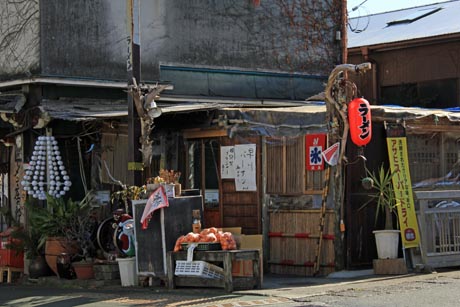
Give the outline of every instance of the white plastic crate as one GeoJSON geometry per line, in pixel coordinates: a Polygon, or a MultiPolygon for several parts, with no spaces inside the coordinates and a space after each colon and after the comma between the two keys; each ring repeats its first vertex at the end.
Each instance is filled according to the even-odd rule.
{"type": "Polygon", "coordinates": [[[176,262],[175,275],[180,276],[186,276],[207,278],[214,279],[221,279],[224,277],[224,273],[223,269],[215,265],[208,263],[204,261],[193,261],[193,255],[194,249],[199,245],[196,243],[190,243],[187,248],[187,260],[185,261],[177,260],[176,262]]]}
{"type": "Polygon", "coordinates": [[[214,279],[222,279],[224,276],[223,269],[215,265],[208,263],[204,261],[181,261],[177,260],[176,262],[175,275],[180,276],[191,276],[207,278],[214,279]]]}

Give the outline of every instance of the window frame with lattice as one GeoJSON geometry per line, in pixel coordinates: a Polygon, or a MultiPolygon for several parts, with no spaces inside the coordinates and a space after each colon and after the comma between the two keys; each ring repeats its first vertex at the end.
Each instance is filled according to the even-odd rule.
{"type": "Polygon", "coordinates": [[[321,194],[324,176],[324,170],[320,171],[312,171],[306,170],[306,162],[305,135],[291,137],[286,136],[278,137],[265,137],[264,139],[266,150],[266,194],[287,195],[321,194]]]}

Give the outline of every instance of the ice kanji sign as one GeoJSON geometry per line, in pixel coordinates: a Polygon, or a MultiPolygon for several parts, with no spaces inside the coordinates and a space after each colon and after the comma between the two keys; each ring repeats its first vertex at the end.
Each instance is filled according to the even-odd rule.
{"type": "Polygon", "coordinates": [[[326,144],[326,134],[309,134],[311,135],[306,135],[305,139],[306,149],[306,169],[310,171],[319,171],[324,169],[324,163],[322,155],[323,150],[326,144]]]}

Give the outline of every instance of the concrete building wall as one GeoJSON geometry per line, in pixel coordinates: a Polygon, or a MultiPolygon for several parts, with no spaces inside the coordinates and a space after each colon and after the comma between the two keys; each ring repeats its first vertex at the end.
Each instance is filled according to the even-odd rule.
{"type": "Polygon", "coordinates": [[[39,38],[39,0],[31,0],[27,1],[0,1],[0,80],[11,78],[11,76],[23,76],[37,73],[40,67],[39,38]]]}
{"type": "MultiPolygon", "coordinates": [[[[340,14],[341,0],[312,0],[300,3],[296,1],[285,7],[286,0],[262,1],[259,7],[251,1],[231,0],[200,0],[178,1],[158,0],[154,1],[141,1],[141,43],[142,75],[144,80],[160,80],[160,65],[179,65],[293,72],[326,76],[339,61],[340,51],[340,42],[335,40],[335,32],[340,29],[340,14]]],[[[126,79],[127,36],[125,0],[94,0],[90,1],[56,0],[41,1],[42,51],[42,74],[118,79],[126,79]]]]}

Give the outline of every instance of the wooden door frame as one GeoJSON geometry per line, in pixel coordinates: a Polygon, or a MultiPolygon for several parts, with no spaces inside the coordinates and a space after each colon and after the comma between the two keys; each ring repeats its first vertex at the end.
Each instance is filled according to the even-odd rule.
{"type": "MultiPolygon", "coordinates": [[[[200,170],[202,174],[201,183],[201,192],[204,199],[205,195],[205,151],[204,142],[209,139],[216,139],[220,146],[222,146],[223,140],[225,138],[231,139],[228,136],[227,130],[219,129],[188,129],[183,131],[183,136],[184,140],[199,141],[201,145],[201,166],[200,170]]],[[[262,234],[262,206],[263,200],[262,173],[263,149],[262,151],[263,137],[258,135],[250,136],[256,138],[257,138],[256,147],[256,164],[257,204],[257,232],[262,234]]],[[[223,190],[223,180],[218,175],[219,206],[219,213],[221,226],[224,226],[223,190]]],[[[186,176],[189,177],[189,170],[188,166],[190,163],[188,152],[189,146],[186,146],[187,150],[186,161],[187,165],[186,170],[186,176]]],[[[220,166],[220,153],[217,158],[219,164],[220,166]]]]}

